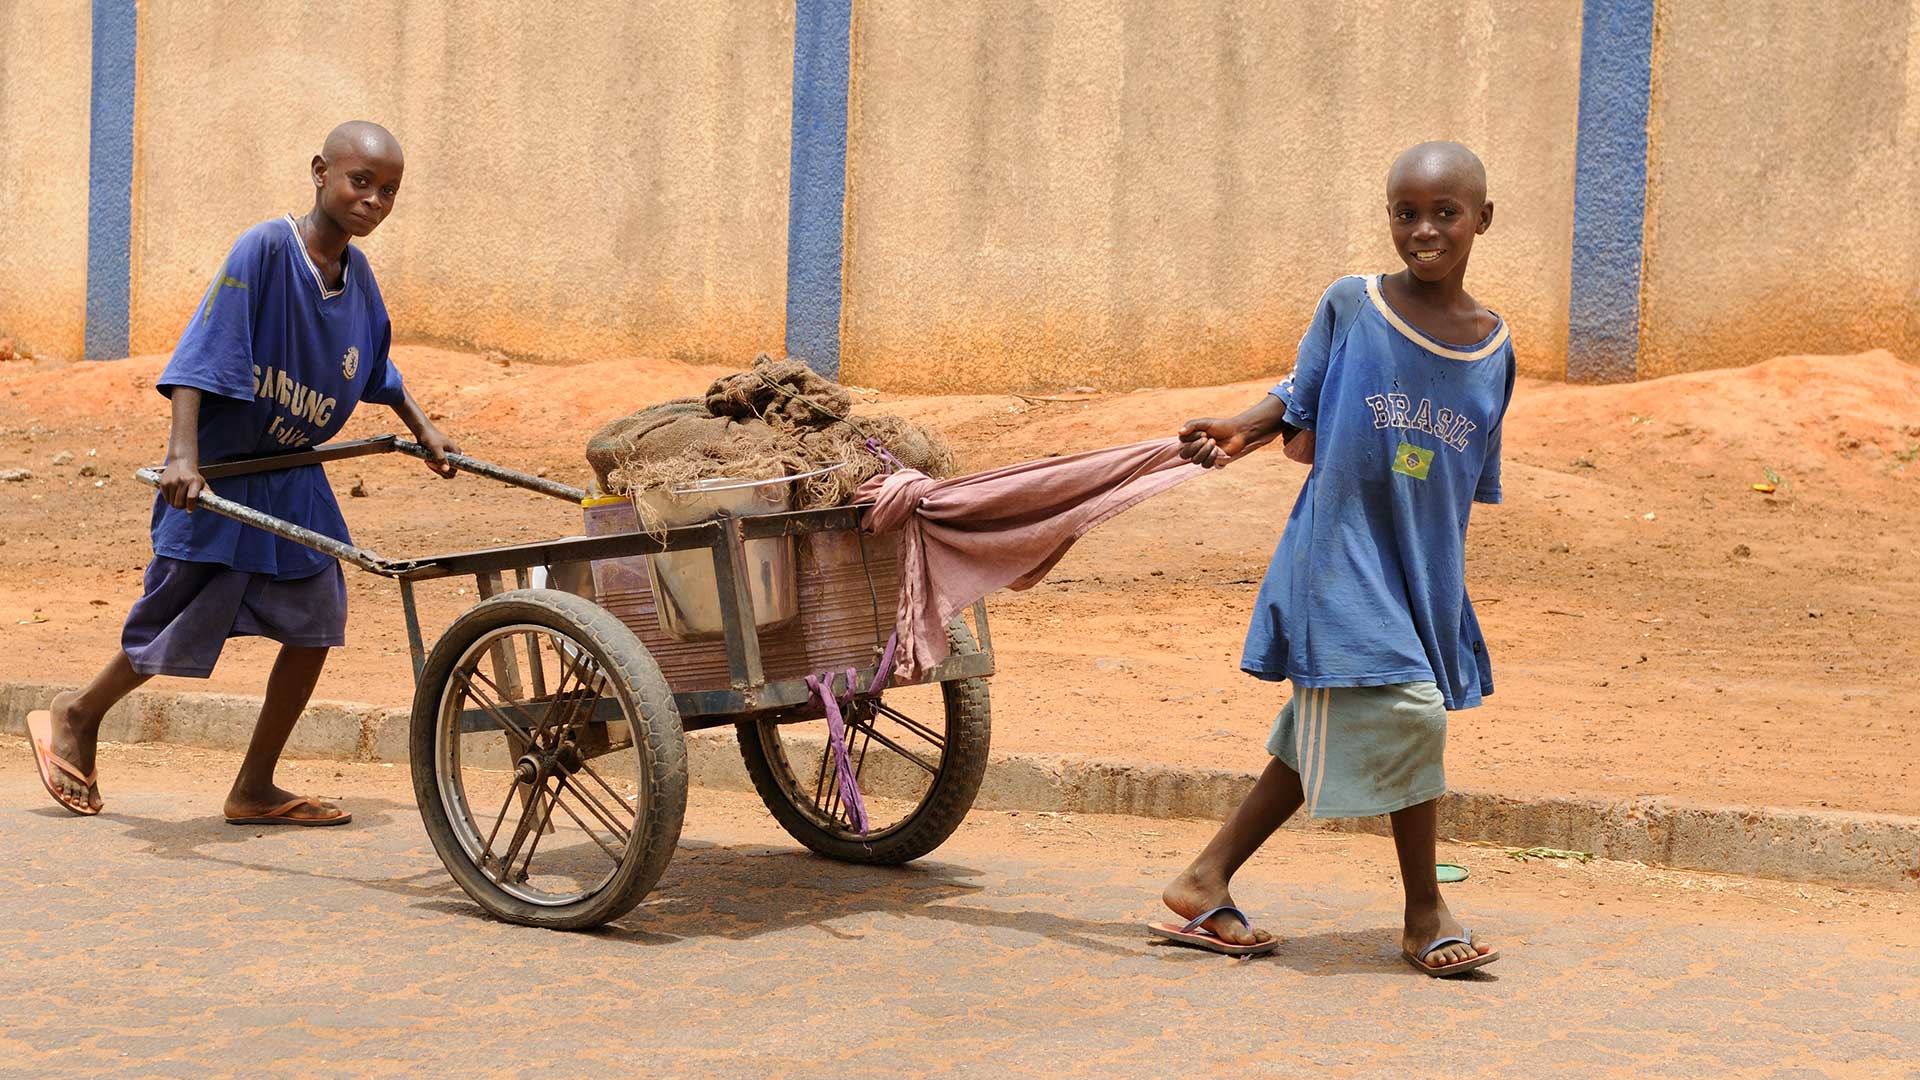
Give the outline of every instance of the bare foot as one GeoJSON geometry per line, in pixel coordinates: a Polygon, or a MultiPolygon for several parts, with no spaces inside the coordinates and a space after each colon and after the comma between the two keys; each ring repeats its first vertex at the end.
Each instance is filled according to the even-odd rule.
{"type": "MultiPolygon", "coordinates": [[[[302,797],[272,784],[260,791],[242,791],[237,787],[229,793],[223,807],[223,813],[228,819],[263,817],[302,797]]],[[[290,809],[282,816],[291,820],[325,820],[340,816],[341,808],[317,799],[311,799],[290,809]]]]}
{"type": "Polygon", "coordinates": [[[1475,938],[1471,944],[1451,944],[1443,946],[1422,958],[1419,952],[1435,939],[1454,936],[1467,937],[1461,924],[1450,912],[1443,899],[1436,897],[1432,906],[1409,906],[1406,911],[1402,943],[1405,950],[1431,968],[1441,968],[1493,952],[1493,947],[1475,938]]]}
{"type": "MultiPolygon", "coordinates": [[[[56,694],[49,707],[53,753],[73,765],[83,774],[93,774],[96,763],[98,734],[101,717],[83,717],[75,707],[81,694],[71,691],[56,694]]],[[[83,802],[97,810],[104,806],[97,784],[88,785],[56,768],[53,772],[53,784],[76,802],[83,802]]]]}
{"type": "MultiPolygon", "coordinates": [[[[1190,868],[1182,872],[1163,892],[1163,902],[1185,922],[1208,910],[1223,906],[1234,906],[1226,881],[1205,881],[1190,868]]],[[[1275,939],[1268,931],[1251,929],[1244,921],[1223,913],[1201,925],[1228,943],[1239,945],[1264,944],[1275,939]]]]}

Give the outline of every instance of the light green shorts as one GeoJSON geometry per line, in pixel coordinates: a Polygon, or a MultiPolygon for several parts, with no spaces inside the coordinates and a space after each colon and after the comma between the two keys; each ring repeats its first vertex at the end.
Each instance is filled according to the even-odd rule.
{"type": "Polygon", "coordinates": [[[1265,748],[1300,776],[1308,815],[1318,818],[1371,816],[1389,813],[1439,797],[1445,790],[1443,758],[1447,716],[1442,695],[1432,681],[1343,689],[1294,687],[1294,695],[1281,710],[1265,748]]]}

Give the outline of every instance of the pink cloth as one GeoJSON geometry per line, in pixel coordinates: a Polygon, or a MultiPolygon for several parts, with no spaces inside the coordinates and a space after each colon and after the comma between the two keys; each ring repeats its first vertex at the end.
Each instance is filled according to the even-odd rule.
{"type": "Polygon", "coordinates": [[[870,534],[901,531],[901,590],[895,628],[899,636],[898,678],[911,681],[944,660],[949,650],[945,627],[960,611],[1001,587],[1024,590],[1040,582],[1079,537],[1104,521],[1146,499],[1206,470],[1179,458],[1179,439],[1169,438],[1024,463],[963,477],[937,481],[914,469],[873,478],[862,487],[857,498],[875,503],[861,526],[870,534]]]}

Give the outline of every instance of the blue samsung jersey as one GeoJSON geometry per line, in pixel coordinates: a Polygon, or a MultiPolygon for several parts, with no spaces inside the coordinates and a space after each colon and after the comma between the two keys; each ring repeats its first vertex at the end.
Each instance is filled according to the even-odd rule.
{"type": "Polygon", "coordinates": [[[1515,363],[1505,320],[1485,340],[1469,347],[1438,343],[1410,325],[1385,301],[1378,276],[1341,278],[1327,290],[1299,347],[1296,368],[1272,393],[1285,401],[1287,423],[1315,432],[1314,460],[1257,597],[1241,666],[1252,675],[1309,687],[1352,687],[1434,680],[1450,710],[1472,707],[1493,690],[1490,660],[1464,585],[1465,538],[1472,502],[1500,502],[1500,429],[1514,387],[1515,363]]]}
{"type": "MultiPolygon", "coordinates": [[[[400,373],[389,363],[390,322],[365,256],[349,244],[340,289],[328,289],[289,216],[257,224],[240,237],[196,309],[156,387],[165,395],[182,386],[203,390],[198,431],[201,464],[288,451],[325,442],[340,430],[361,400],[396,406],[404,400],[400,373]]],[[[178,511],[156,497],[151,525],[155,554],[177,559],[216,563],[285,580],[309,576],[328,567],[332,557],[212,513],[178,511]]],[[[215,494],[343,541],[350,539],[335,496],[320,465],[212,481],[215,494]]]]}

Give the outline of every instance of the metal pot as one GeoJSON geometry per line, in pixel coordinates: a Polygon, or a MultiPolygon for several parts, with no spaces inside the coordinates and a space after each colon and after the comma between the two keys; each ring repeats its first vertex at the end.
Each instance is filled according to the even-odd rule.
{"type": "MultiPolygon", "coordinates": [[[[675,488],[659,488],[633,493],[636,511],[642,521],[658,521],[668,529],[702,522],[728,511],[737,516],[776,513],[791,509],[793,483],[843,466],[837,465],[805,474],[752,481],[720,478],[695,482],[675,488]]],[[[715,562],[709,549],[660,553],[648,557],[648,573],[662,630],[685,642],[725,637],[715,562]]],[[[764,630],[785,625],[798,615],[795,548],[792,537],[751,540],[744,547],[755,628],[764,630]]]]}

